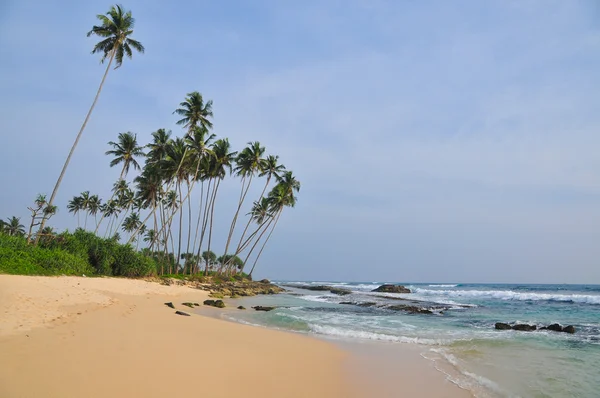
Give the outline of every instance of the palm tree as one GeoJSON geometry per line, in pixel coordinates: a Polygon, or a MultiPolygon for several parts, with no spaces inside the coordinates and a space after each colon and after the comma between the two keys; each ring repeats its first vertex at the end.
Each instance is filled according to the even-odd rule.
{"type": "Polygon", "coordinates": [[[87,208],[89,213],[89,214],[93,215],[96,222],[97,224],[97,220],[96,217],[97,213],[100,209],[102,200],[97,196],[99,195],[91,195],[89,199],[87,208]]]}
{"type": "Polygon", "coordinates": [[[83,203],[83,198],[80,196],[74,196],[68,203],[67,207],[68,211],[72,213],[77,216],[78,225],[78,229],[80,226],[80,221],[79,212],[83,210],[84,210],[83,203]]]}
{"type": "Polygon", "coordinates": [[[24,236],[25,232],[25,227],[21,224],[20,223],[20,217],[16,217],[14,216],[12,217],[7,219],[8,221],[4,223],[4,231],[7,235],[14,236],[24,236]]]}
{"type": "Polygon", "coordinates": [[[87,219],[89,214],[90,200],[90,193],[89,191],[85,191],[80,194],[81,204],[81,209],[85,211],[86,215],[84,221],[84,230],[87,229],[87,219]]]}
{"type": "Polygon", "coordinates": [[[199,92],[196,91],[188,93],[184,101],[180,103],[180,108],[176,109],[173,113],[183,117],[175,123],[182,125],[188,131],[188,135],[191,135],[191,133],[195,127],[200,126],[208,130],[208,129],[212,128],[212,122],[208,119],[213,117],[212,106],[212,100],[208,100],[205,104],[202,96],[199,92]]]}
{"type": "Polygon", "coordinates": [[[152,133],[153,142],[147,145],[150,150],[147,155],[148,161],[154,163],[161,161],[166,155],[166,149],[170,142],[171,132],[164,129],[159,129],[152,133]]]}
{"type": "MultiPolygon", "coordinates": [[[[263,168],[258,176],[262,177],[267,176],[267,179],[257,203],[261,203],[263,201],[266,190],[273,176],[278,179],[283,172],[285,172],[285,166],[278,163],[279,157],[280,156],[268,155],[263,164],[263,168]]],[[[253,219],[250,217],[241,236],[236,250],[236,254],[239,254],[243,250],[242,245],[248,229],[253,219]]]]}
{"type": "MultiPolygon", "coordinates": [[[[145,154],[142,147],[138,145],[136,135],[130,132],[120,133],[118,137],[118,142],[110,141],[108,144],[114,148],[104,153],[107,155],[114,155],[115,157],[110,163],[110,168],[123,162],[123,166],[118,181],[123,181],[125,177],[128,173],[131,166],[136,170],[140,170],[139,164],[135,158],[141,156],[145,156],[145,154]]],[[[97,225],[95,232],[97,234],[99,228],[105,216],[103,215],[97,225]]],[[[109,200],[113,200],[116,191],[113,191],[113,194],[109,200]]]]}
{"type": "MultiPolygon", "coordinates": [[[[270,204],[270,211],[273,216],[274,221],[270,231],[263,244],[254,262],[249,275],[251,277],[257,263],[278,222],[282,211],[284,207],[294,207],[297,201],[297,199],[293,192],[299,192],[300,188],[300,183],[293,175],[292,171],[286,171],[282,176],[278,178],[278,183],[271,192],[268,197],[270,204]]],[[[244,265],[247,262],[254,248],[260,239],[260,236],[244,261],[244,265]]],[[[264,232],[269,228],[265,228],[264,232]]]]}
{"type": "MultiPolygon", "coordinates": [[[[119,68],[122,64],[124,55],[132,59],[132,48],[141,53],[145,51],[144,46],[139,42],[129,37],[134,31],[135,20],[130,11],[125,12],[121,5],[115,5],[104,15],[96,15],[102,25],[92,27],[87,36],[95,35],[105,38],[97,43],[91,53],[102,53],[101,63],[108,59],[108,63],[96,95],[64,164],[58,179],[48,202],[48,206],[52,206],[59,187],[63,178],[71,158],[83,132],[99,97],[109,70],[114,59],[116,64],[115,69],[119,68]]],[[[47,218],[43,217],[39,231],[43,230],[47,218]]]]}
{"type": "MultiPolygon", "coordinates": [[[[242,184],[237,208],[231,223],[229,232],[225,247],[225,253],[227,253],[233,235],[240,210],[244,202],[252,181],[254,174],[262,171],[267,166],[266,161],[263,157],[266,149],[257,141],[255,142],[249,142],[247,147],[240,152],[236,158],[236,163],[237,165],[234,170],[236,175],[242,177],[242,184]]],[[[230,256],[229,260],[233,259],[234,256],[230,256]]]]}
{"type": "Polygon", "coordinates": [[[140,166],[135,158],[138,157],[145,156],[145,154],[142,147],[137,144],[137,135],[130,132],[120,133],[118,137],[118,142],[110,141],[108,144],[114,148],[104,153],[107,155],[114,155],[115,157],[110,163],[110,168],[123,162],[123,167],[120,175],[119,180],[123,179],[129,171],[130,166],[133,166],[135,170],[140,170],[140,166]]]}
{"type": "Polygon", "coordinates": [[[232,163],[237,152],[230,152],[231,148],[228,138],[216,140],[212,147],[213,155],[209,160],[207,171],[210,177],[216,181],[213,185],[213,190],[210,205],[210,219],[208,241],[207,246],[207,250],[210,251],[211,246],[213,225],[215,204],[218,190],[221,182],[227,174],[232,172],[232,163]]]}

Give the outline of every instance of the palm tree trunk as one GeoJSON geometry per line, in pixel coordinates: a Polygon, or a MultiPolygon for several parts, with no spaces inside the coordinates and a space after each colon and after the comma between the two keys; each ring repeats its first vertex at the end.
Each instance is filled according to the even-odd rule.
{"type": "MultiPolygon", "coordinates": [[[[98,221],[96,229],[93,234],[97,234],[100,226],[105,217],[105,213],[103,213],[101,218],[99,222],[98,221]]],[[[124,165],[120,174],[119,180],[118,181],[122,180],[125,172],[125,165],[124,165]]],[[[110,203],[113,199],[116,193],[116,191],[114,191],[107,203],[110,203]]]]}
{"type": "MultiPolygon", "coordinates": [[[[239,253],[243,240],[252,221],[252,217],[249,217],[248,221],[240,238],[236,251],[237,252],[239,253]]],[[[261,194],[259,198],[259,203],[263,198],[271,178],[271,174],[269,176],[261,194]]]]}
{"type": "MultiPolygon", "coordinates": [[[[244,201],[252,181],[253,174],[250,174],[247,185],[244,191],[244,179],[242,182],[242,188],[240,198],[237,209],[231,224],[229,233],[225,248],[225,255],[227,253],[236,224],[239,213],[244,201]]],[[[226,262],[229,263],[233,260],[233,256],[226,262]]]]}
{"type": "Polygon", "coordinates": [[[214,188],[214,192],[212,196],[211,204],[210,221],[207,251],[211,252],[210,251],[212,236],[213,223],[214,215],[214,211],[216,199],[216,197],[220,183],[221,179],[217,179],[217,181],[214,188]]]}
{"type": "MultiPolygon", "coordinates": [[[[191,197],[190,192],[191,190],[189,182],[187,183],[188,193],[187,197],[188,211],[188,231],[187,242],[186,253],[190,253],[190,243],[192,228],[192,218],[191,201],[191,197]]],[[[191,265],[193,261],[192,257],[189,259],[185,259],[187,260],[185,261],[189,263],[189,270],[190,276],[192,273],[192,269],[191,265]]]]}
{"type": "MultiPolygon", "coordinates": [[[[182,231],[183,209],[183,199],[181,199],[179,207],[179,229],[178,244],[178,248],[176,262],[177,267],[176,268],[175,274],[178,274],[179,268],[179,263],[181,251],[182,231]]],[[[179,180],[177,183],[177,188],[179,192],[179,197],[182,198],[181,187],[181,183],[179,180]]]]}
{"type": "MultiPolygon", "coordinates": [[[[58,179],[55,185],[47,206],[52,207],[55,198],[71,158],[92,113],[101,92],[102,88],[115,55],[114,49],[111,53],[110,59],[93,102],[89,110],[72,147],[64,164],[58,179]]],[[[35,244],[37,245],[43,229],[47,220],[46,214],[44,214],[40,225],[39,232],[36,238],[35,244]]]]}
{"type": "MultiPolygon", "coordinates": [[[[266,244],[269,240],[276,226],[282,211],[280,210],[269,234],[265,240],[254,262],[251,270],[249,274],[250,279],[251,277],[256,265],[259,258],[263,251],[266,244]]],[[[253,250],[251,250],[246,260],[247,261],[252,251],[253,250]]],[[[260,239],[260,237],[258,241],[257,239],[257,244],[260,239]]]]}
{"type": "MultiPolygon", "coordinates": [[[[200,203],[198,208],[199,210],[198,214],[196,227],[195,234],[193,242],[193,246],[192,253],[196,253],[196,243],[197,241],[200,224],[202,212],[203,203],[204,191],[204,181],[201,181],[201,186],[200,203]]],[[[199,270],[200,257],[198,254],[197,260],[195,266],[195,271],[198,272],[199,270]]]]}

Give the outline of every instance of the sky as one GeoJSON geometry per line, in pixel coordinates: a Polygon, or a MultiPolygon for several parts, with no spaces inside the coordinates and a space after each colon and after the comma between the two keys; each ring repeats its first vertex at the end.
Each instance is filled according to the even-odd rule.
{"type": "MultiPolygon", "coordinates": [[[[120,170],[109,167],[108,145],[120,132],[133,131],[144,145],[158,127],[183,135],[173,112],[188,92],[198,91],[214,102],[214,134],[228,138],[236,150],[257,139],[302,181],[296,208],[286,210],[260,260],[256,275],[273,279],[438,282],[600,283],[600,3],[593,0],[387,1],[383,0],[229,1],[138,1],[123,3],[137,19],[133,37],[143,43],[147,51],[124,61],[122,68],[110,71],[100,99],[73,157],[57,197],[59,212],[50,222],[56,229],[75,228],[78,222],[64,207],[71,197],[87,189],[107,199],[120,170]]],[[[109,10],[110,2],[3,0],[0,4],[0,125],[2,137],[0,217],[21,216],[26,221],[28,207],[39,192],[49,194],[96,91],[104,70],[97,55],[89,54],[98,39],[85,37],[99,14],[109,10]]],[[[218,196],[215,233],[224,240],[239,192],[239,180],[228,180],[218,196]]]]}

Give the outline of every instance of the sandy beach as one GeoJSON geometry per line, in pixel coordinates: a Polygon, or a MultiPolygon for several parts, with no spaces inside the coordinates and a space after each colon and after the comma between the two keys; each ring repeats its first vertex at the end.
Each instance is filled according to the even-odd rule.
{"type": "Polygon", "coordinates": [[[177,315],[163,303],[172,300],[177,308],[190,313],[180,303],[185,301],[200,302],[207,297],[207,292],[182,286],[165,286],[146,281],[108,278],[0,276],[0,396],[4,398],[23,397],[161,397],[169,396],[244,397],[367,397],[380,390],[382,396],[469,397],[468,393],[452,385],[414,350],[406,349],[402,365],[392,368],[382,359],[375,368],[372,355],[357,354],[338,345],[307,336],[234,323],[195,314],[188,317],[177,315]]]}

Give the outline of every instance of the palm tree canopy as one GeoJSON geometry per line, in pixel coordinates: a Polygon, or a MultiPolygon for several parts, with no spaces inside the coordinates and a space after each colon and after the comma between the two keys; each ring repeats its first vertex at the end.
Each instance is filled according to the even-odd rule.
{"type": "Polygon", "coordinates": [[[191,93],[188,93],[185,100],[180,103],[180,108],[176,109],[173,113],[183,117],[175,123],[182,126],[188,130],[189,135],[195,127],[201,126],[206,129],[212,128],[212,122],[208,119],[213,117],[212,106],[212,100],[208,100],[205,104],[202,96],[199,92],[195,91],[191,93]]]}
{"type": "Polygon", "coordinates": [[[114,155],[115,157],[110,163],[110,167],[123,163],[124,174],[128,174],[130,166],[134,166],[134,169],[139,170],[140,166],[135,157],[140,157],[145,155],[142,147],[138,145],[137,139],[137,135],[130,132],[120,133],[118,137],[118,142],[110,141],[108,144],[114,148],[104,153],[107,155],[114,155]]]}
{"type": "Polygon", "coordinates": [[[236,165],[235,170],[236,174],[243,177],[245,176],[252,175],[263,170],[267,165],[266,161],[263,157],[266,149],[257,141],[255,142],[249,142],[247,147],[240,152],[236,158],[236,165]]]}
{"type": "Polygon", "coordinates": [[[96,35],[105,39],[97,43],[92,51],[92,54],[98,53],[102,53],[101,63],[107,58],[114,56],[116,66],[115,69],[119,68],[122,64],[124,54],[129,58],[132,58],[132,48],[141,53],[145,51],[144,46],[139,42],[129,37],[133,32],[135,20],[132,16],[131,11],[124,12],[122,5],[115,5],[104,15],[100,14],[96,16],[102,25],[92,27],[86,36],[96,35]]]}
{"type": "Polygon", "coordinates": [[[8,234],[9,235],[16,236],[20,236],[24,235],[25,231],[25,227],[21,224],[20,223],[20,217],[16,217],[14,216],[10,218],[4,223],[4,232],[8,234]]]}
{"type": "Polygon", "coordinates": [[[231,174],[232,168],[232,163],[237,152],[230,152],[231,146],[227,138],[223,139],[219,139],[213,143],[212,148],[213,155],[209,159],[208,172],[210,176],[222,179],[226,176],[228,170],[231,174]]]}
{"type": "Polygon", "coordinates": [[[152,133],[153,142],[147,145],[150,150],[147,156],[150,162],[157,162],[163,159],[166,155],[166,149],[171,141],[170,137],[172,132],[164,129],[159,129],[152,133]]]}
{"type": "Polygon", "coordinates": [[[279,157],[280,156],[268,155],[265,160],[263,169],[259,175],[260,177],[267,176],[271,179],[271,176],[276,176],[274,177],[279,178],[282,173],[285,172],[285,166],[278,163],[279,157]]]}

